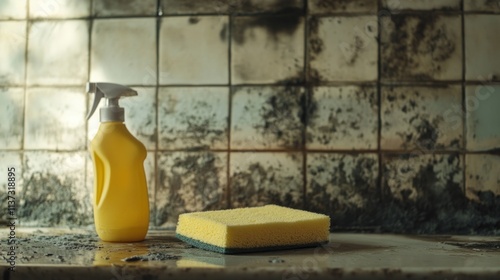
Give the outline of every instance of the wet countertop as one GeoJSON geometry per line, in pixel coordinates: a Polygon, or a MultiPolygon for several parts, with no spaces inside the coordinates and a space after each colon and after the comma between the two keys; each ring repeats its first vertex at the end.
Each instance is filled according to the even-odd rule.
{"type": "MultiPolygon", "coordinates": [[[[334,233],[330,235],[330,243],[320,247],[236,255],[224,255],[197,249],[176,239],[173,231],[150,231],[145,241],[137,243],[108,243],[100,241],[94,232],[89,230],[50,229],[44,228],[36,229],[18,228],[16,232],[17,242],[15,272],[9,272],[10,265],[4,261],[0,264],[4,279],[111,279],[115,280],[142,279],[299,279],[433,279],[500,279],[500,237],[462,236],[420,236],[377,234],[334,233]]],[[[3,259],[8,258],[9,249],[6,238],[10,232],[6,229],[1,229],[1,255],[3,259]]]]}

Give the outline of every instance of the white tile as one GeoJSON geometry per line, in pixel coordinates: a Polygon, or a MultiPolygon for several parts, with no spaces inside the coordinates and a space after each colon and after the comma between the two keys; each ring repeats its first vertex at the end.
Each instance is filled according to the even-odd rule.
{"type": "Polygon", "coordinates": [[[500,32],[500,16],[496,15],[465,15],[465,34],[466,68],[466,80],[477,80],[482,81],[488,79],[500,81],[500,57],[497,52],[500,48],[500,39],[498,35],[500,32]]]}
{"type": "MultiPolygon", "coordinates": [[[[145,145],[146,149],[150,150],[154,150],[156,146],[156,88],[134,87],[134,90],[138,91],[138,96],[126,97],[121,98],[119,102],[121,107],[125,108],[125,124],[132,135],[145,145]]],[[[100,124],[99,119],[100,117],[99,108],[105,107],[106,103],[106,99],[102,99],[98,107],[92,116],[88,121],[88,141],[92,140],[96,134],[100,124]]],[[[94,100],[94,95],[90,94],[88,99],[89,105],[89,111],[94,100]]]]}
{"type": "Polygon", "coordinates": [[[229,29],[228,16],[200,16],[198,17],[173,17],[163,18],[161,23],[160,40],[160,84],[228,84],[229,29]]]}
{"type": "Polygon", "coordinates": [[[0,119],[2,120],[0,123],[0,149],[21,149],[22,144],[24,117],[24,89],[20,88],[0,88],[0,119]]]}
{"type": "Polygon", "coordinates": [[[189,212],[213,210],[218,210],[226,207],[226,198],[225,194],[227,186],[227,152],[167,152],[158,154],[158,183],[156,191],[156,217],[155,225],[163,227],[175,227],[179,214],[189,212]]]}
{"type": "Polygon", "coordinates": [[[324,81],[373,81],[377,79],[377,63],[378,59],[377,32],[378,25],[376,16],[341,17],[312,18],[310,26],[309,51],[311,60],[310,64],[311,70],[311,74],[315,80],[324,81]]]}
{"type": "Polygon", "coordinates": [[[76,1],[72,0],[30,0],[29,11],[29,18],[77,18],[88,17],[90,13],[91,0],[80,0],[76,1]]]}
{"type": "Polygon", "coordinates": [[[375,86],[370,87],[344,86],[342,87],[322,87],[314,88],[312,94],[309,108],[315,108],[315,112],[309,111],[307,130],[308,139],[306,144],[308,149],[354,149],[358,150],[377,149],[378,125],[378,111],[376,90],[375,86]]]}
{"type": "Polygon", "coordinates": [[[235,208],[244,207],[262,206],[269,204],[274,204],[294,208],[302,208],[303,202],[303,174],[302,170],[303,162],[303,157],[301,153],[256,153],[248,152],[242,153],[239,152],[231,154],[230,162],[230,181],[231,207],[235,208]]]}
{"type": "Polygon", "coordinates": [[[467,150],[472,151],[482,151],[500,148],[500,128],[498,121],[500,118],[500,86],[496,85],[482,85],[472,86],[466,86],[465,109],[466,126],[467,136],[466,140],[467,146],[467,150]]]}
{"type": "Polygon", "coordinates": [[[462,86],[451,85],[446,87],[403,86],[393,87],[381,87],[381,148],[389,150],[407,149],[417,154],[430,153],[441,150],[460,150],[463,146],[463,118],[461,114],[462,108],[462,86]]]}
{"type": "Polygon", "coordinates": [[[435,13],[425,14],[426,13],[414,14],[397,13],[387,17],[382,17],[380,21],[381,27],[380,37],[381,79],[391,81],[416,81],[437,80],[446,81],[451,80],[460,81],[462,78],[463,66],[462,32],[460,15],[447,15],[435,13]]]}
{"type": "Polygon", "coordinates": [[[0,5],[0,19],[25,19],[27,14],[27,4],[28,0],[2,0],[2,2],[0,5]]]}
{"type": "Polygon", "coordinates": [[[88,59],[89,25],[88,21],[80,20],[70,20],[66,21],[34,21],[29,29],[28,61],[27,72],[27,83],[30,85],[82,85],[88,80],[88,59]]]}
{"type": "Polygon", "coordinates": [[[324,0],[308,0],[309,8],[309,13],[314,14],[323,14],[340,13],[338,12],[347,13],[370,13],[374,14],[377,13],[377,1],[369,0],[330,0],[332,1],[324,0]]]}
{"type": "Polygon", "coordinates": [[[95,20],[92,29],[91,66],[91,72],[90,77],[92,81],[119,83],[129,85],[156,85],[156,19],[152,18],[134,18],[132,19],[107,19],[95,20]]]}
{"type": "Polygon", "coordinates": [[[0,24],[0,48],[0,84],[7,85],[19,85],[24,84],[25,78],[25,65],[26,35],[26,22],[22,21],[2,21],[0,24]]]}
{"type": "Polygon", "coordinates": [[[302,108],[301,101],[304,97],[304,89],[300,87],[284,87],[277,86],[273,87],[238,87],[233,90],[231,122],[231,149],[280,149],[301,148],[303,145],[302,135],[304,130],[304,126],[301,117],[302,113],[302,108]]]}
{"type": "Polygon", "coordinates": [[[285,80],[303,80],[304,58],[304,19],[300,17],[288,16],[284,17],[280,16],[273,16],[271,17],[237,17],[233,19],[232,40],[232,56],[231,63],[232,83],[237,84],[262,83],[272,83],[281,82],[285,80]],[[277,28],[277,26],[286,26],[286,28],[277,28]]]}
{"type": "Polygon", "coordinates": [[[159,149],[193,149],[197,148],[220,149],[226,149],[228,144],[228,115],[229,91],[227,87],[219,87],[197,88],[193,87],[185,88],[170,87],[166,88],[161,88],[159,94],[159,149]]]}
{"type": "Polygon", "coordinates": [[[107,0],[93,0],[93,15],[100,17],[101,16],[141,16],[139,15],[149,16],[156,15],[157,0],[129,0],[125,1],[107,0]]]}
{"type": "Polygon", "coordinates": [[[464,0],[464,11],[472,11],[489,12],[493,12],[497,13],[500,12],[500,1],[490,0],[464,0]]]}
{"type": "Polygon", "coordinates": [[[65,89],[57,88],[32,88],[27,90],[26,97],[26,114],[24,144],[25,149],[75,150],[84,148],[86,140],[85,137],[85,114],[86,102],[84,89],[76,88],[69,88],[65,89]]]}
{"type": "MultiPolygon", "coordinates": [[[[461,0],[438,0],[440,1],[432,0],[406,0],[402,1],[398,0],[382,0],[382,6],[390,10],[461,10],[461,0]]],[[[465,0],[466,2],[471,0],[465,0]]]]}
{"type": "Polygon", "coordinates": [[[93,219],[91,199],[91,190],[85,185],[85,152],[51,152],[30,151],[24,152],[23,167],[23,173],[24,181],[20,189],[18,214],[21,226],[42,226],[46,227],[55,226],[77,226],[90,225],[93,219]]]}

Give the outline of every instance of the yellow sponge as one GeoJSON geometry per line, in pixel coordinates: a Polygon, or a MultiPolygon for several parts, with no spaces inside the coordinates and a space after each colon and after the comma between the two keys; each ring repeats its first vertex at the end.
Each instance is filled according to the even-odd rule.
{"type": "Polygon", "coordinates": [[[271,250],[291,248],[316,246],[328,242],[330,219],[325,215],[273,205],[268,206],[211,211],[180,214],[176,231],[176,236],[185,242],[200,248],[227,254],[271,250]]]}

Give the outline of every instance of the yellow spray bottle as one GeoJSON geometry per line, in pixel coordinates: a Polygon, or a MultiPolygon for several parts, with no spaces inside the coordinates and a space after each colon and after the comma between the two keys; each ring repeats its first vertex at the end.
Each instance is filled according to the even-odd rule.
{"type": "Polygon", "coordinates": [[[136,96],[137,92],[127,87],[121,85],[108,83],[87,83],[87,92],[95,94],[93,104],[87,118],[91,117],[98,105],[101,98],[107,98],[107,105],[100,109],[100,125],[96,135],[90,144],[90,151],[93,162],[95,179],[93,204],[95,228],[99,236],[103,241],[116,242],[131,242],[144,240],[148,230],[149,220],[149,208],[148,193],[143,163],[146,157],[146,150],[143,144],[130,133],[124,123],[124,109],[119,106],[119,98],[127,96],[136,96]]]}

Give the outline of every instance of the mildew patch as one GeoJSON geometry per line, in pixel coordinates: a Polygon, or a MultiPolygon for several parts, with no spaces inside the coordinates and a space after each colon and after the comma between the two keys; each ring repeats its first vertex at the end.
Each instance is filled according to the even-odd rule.
{"type": "Polygon", "coordinates": [[[332,222],[332,226],[336,228],[348,228],[373,227],[378,225],[374,214],[380,206],[380,199],[377,185],[378,171],[378,164],[377,155],[373,154],[365,154],[361,155],[351,154],[323,154],[309,153],[307,159],[307,178],[306,205],[309,210],[330,215],[332,222]]]}
{"type": "Polygon", "coordinates": [[[305,117],[304,109],[306,104],[304,88],[295,86],[279,86],[275,87],[244,87],[235,89],[233,93],[233,98],[231,146],[237,148],[251,149],[252,148],[300,148],[303,144],[302,136],[304,127],[305,117]]]}
{"type": "Polygon", "coordinates": [[[234,32],[232,32],[234,42],[240,45],[245,44],[245,41],[252,38],[252,29],[258,28],[265,29],[272,40],[277,45],[280,41],[280,36],[290,36],[294,35],[302,22],[302,17],[298,16],[256,16],[252,17],[240,18],[234,26],[234,32]]]}
{"type": "Polygon", "coordinates": [[[295,208],[302,208],[303,194],[302,156],[298,153],[287,154],[285,153],[233,153],[231,156],[231,180],[231,199],[232,207],[237,207],[260,206],[268,204],[275,204],[295,208]]]}
{"type": "Polygon", "coordinates": [[[387,28],[382,28],[381,37],[381,45],[380,43],[382,63],[381,69],[383,78],[390,79],[408,79],[410,80],[457,79],[461,78],[461,62],[462,49],[460,41],[460,18],[457,16],[445,16],[433,14],[422,14],[417,16],[413,15],[394,14],[389,17],[385,17],[381,19],[381,24],[387,28]]]}
{"type": "Polygon", "coordinates": [[[40,172],[33,172],[30,177],[26,178],[21,191],[19,193],[19,206],[17,209],[17,213],[22,224],[27,225],[48,226],[73,225],[87,225],[92,223],[92,218],[91,209],[88,208],[90,201],[90,194],[84,195],[85,201],[80,201],[73,190],[73,186],[74,182],[68,179],[62,180],[56,175],[50,173],[40,172]]]}
{"type": "Polygon", "coordinates": [[[447,155],[395,156],[383,157],[382,202],[384,206],[379,211],[383,229],[394,232],[432,233],[465,232],[471,229],[470,223],[472,217],[467,210],[467,203],[463,191],[463,157],[457,154],[447,155]]]}
{"type": "Polygon", "coordinates": [[[156,194],[156,203],[157,207],[156,222],[156,226],[168,226],[175,225],[179,214],[187,212],[221,209],[225,206],[223,194],[227,185],[226,178],[226,169],[227,157],[226,153],[199,152],[177,152],[161,154],[158,159],[159,172],[158,176],[158,188],[156,194]]]}
{"type": "Polygon", "coordinates": [[[342,11],[353,12],[377,12],[377,1],[367,0],[309,0],[309,9],[311,13],[316,13],[320,14],[327,13],[344,12],[342,11]]]}
{"type": "Polygon", "coordinates": [[[378,120],[376,86],[345,86],[343,87],[321,87],[313,88],[313,94],[311,95],[307,128],[307,149],[322,149],[326,148],[341,149],[375,149],[377,145],[378,120]]]}
{"type": "Polygon", "coordinates": [[[421,154],[437,150],[457,150],[463,147],[463,122],[459,117],[449,114],[452,108],[461,108],[461,88],[458,86],[434,87],[413,87],[400,86],[396,87],[382,87],[381,96],[382,113],[381,118],[382,127],[381,144],[383,149],[405,149],[412,150],[416,153],[421,154]]]}

